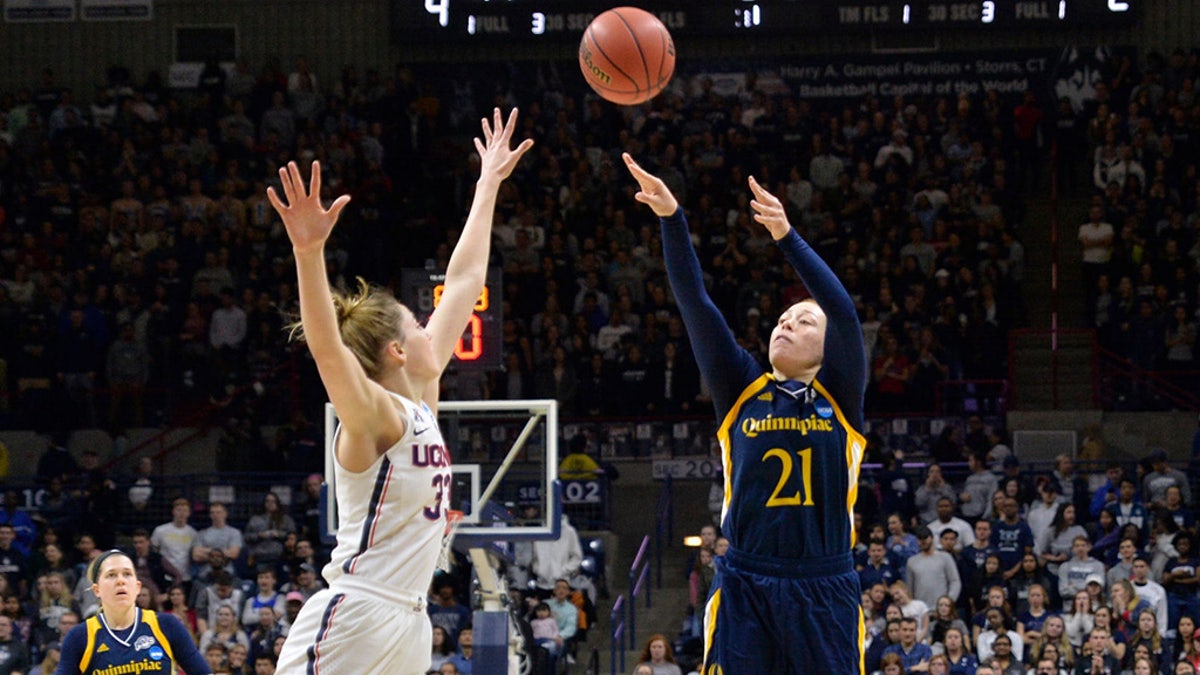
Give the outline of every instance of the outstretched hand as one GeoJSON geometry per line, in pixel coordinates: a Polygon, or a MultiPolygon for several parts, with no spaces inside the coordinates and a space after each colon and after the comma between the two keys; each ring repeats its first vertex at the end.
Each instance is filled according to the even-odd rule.
{"type": "Polygon", "coordinates": [[[342,195],[326,210],[320,202],[321,171],[319,162],[313,161],[310,181],[307,191],[296,162],[289,162],[287,166],[279,169],[284,195],[287,201],[286,206],[271,186],[267,190],[268,199],[280,216],[295,252],[305,252],[320,248],[328,238],[342,210],[351,199],[349,195],[342,195]]]}
{"type": "Polygon", "coordinates": [[[667,217],[673,215],[678,208],[678,203],[664,182],[656,176],[648,172],[638,165],[628,153],[622,153],[622,157],[632,175],[639,184],[640,190],[635,196],[636,200],[650,206],[656,215],[660,217],[667,217]]]}
{"type": "Polygon", "coordinates": [[[755,198],[749,203],[755,212],[754,219],[769,231],[773,239],[780,240],[792,229],[783,206],[779,199],[765,189],[751,176],[748,181],[755,198]]]}
{"type": "Polygon", "coordinates": [[[520,159],[534,144],[533,139],[525,139],[515,150],[508,148],[516,125],[518,110],[513,107],[506,124],[502,119],[500,110],[497,106],[493,113],[492,123],[485,117],[480,120],[484,139],[475,138],[474,143],[481,159],[481,177],[493,175],[500,180],[506,179],[511,173],[520,159]]]}

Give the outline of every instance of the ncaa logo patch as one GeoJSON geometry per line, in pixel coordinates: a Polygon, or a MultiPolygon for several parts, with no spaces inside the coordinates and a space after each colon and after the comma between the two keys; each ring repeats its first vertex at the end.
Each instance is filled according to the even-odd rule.
{"type": "Polygon", "coordinates": [[[152,660],[157,661],[161,660],[165,655],[163,650],[160,646],[156,645],[151,648],[149,652],[149,656],[152,660]]]}
{"type": "Polygon", "coordinates": [[[817,401],[815,404],[815,409],[818,416],[825,419],[832,417],[834,411],[832,405],[826,401],[817,401]]]}

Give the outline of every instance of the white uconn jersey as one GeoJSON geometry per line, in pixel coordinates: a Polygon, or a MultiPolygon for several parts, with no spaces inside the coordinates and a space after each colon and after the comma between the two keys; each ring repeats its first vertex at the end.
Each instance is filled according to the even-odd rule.
{"type": "MultiPolygon", "coordinates": [[[[382,591],[411,591],[423,598],[432,579],[445,528],[445,512],[450,502],[451,475],[450,458],[435,416],[427,405],[392,394],[404,407],[407,427],[404,436],[375,461],[369,469],[360,473],[348,472],[335,460],[336,497],[339,515],[336,546],[322,574],[332,587],[342,575],[369,582],[382,591]]],[[[340,426],[333,437],[335,447],[340,426]]]]}

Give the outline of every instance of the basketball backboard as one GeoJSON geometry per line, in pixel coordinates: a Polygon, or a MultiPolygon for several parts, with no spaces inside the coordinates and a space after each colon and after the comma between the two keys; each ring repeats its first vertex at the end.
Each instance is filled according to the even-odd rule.
{"type": "MultiPolygon", "coordinates": [[[[441,430],[452,460],[451,508],[464,513],[455,538],[456,544],[464,545],[557,538],[560,530],[561,504],[557,479],[558,451],[557,402],[552,400],[519,400],[515,401],[444,401],[439,404],[438,417],[441,430]]],[[[331,403],[325,403],[325,484],[322,490],[325,541],[335,541],[338,520],[336,499],[329,498],[335,493],[333,442],[338,417],[331,403]]]]}

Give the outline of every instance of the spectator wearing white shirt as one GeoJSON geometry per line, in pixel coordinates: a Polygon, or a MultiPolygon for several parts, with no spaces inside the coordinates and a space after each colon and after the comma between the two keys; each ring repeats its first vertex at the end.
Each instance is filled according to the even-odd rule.
{"type": "Polygon", "coordinates": [[[210,323],[210,344],[217,352],[236,351],[240,350],[247,333],[247,316],[244,310],[235,303],[233,294],[229,289],[221,292],[221,305],[213,311],[210,323]]]}
{"type": "Polygon", "coordinates": [[[1132,562],[1132,576],[1130,580],[1138,597],[1146,601],[1154,611],[1159,627],[1162,627],[1165,636],[1170,637],[1175,628],[1168,623],[1168,613],[1167,598],[1165,588],[1149,577],[1150,563],[1147,557],[1140,555],[1132,562]]]}
{"type": "Polygon", "coordinates": [[[1058,511],[1059,504],[1064,501],[1061,496],[1061,487],[1053,480],[1047,480],[1040,485],[1038,489],[1040,498],[1031,505],[1027,514],[1026,518],[1035,540],[1035,552],[1041,554],[1038,544],[1042,535],[1050,526],[1058,511]]]}
{"type": "Polygon", "coordinates": [[[954,515],[954,503],[950,498],[942,497],[937,501],[937,517],[928,523],[928,527],[938,538],[935,544],[940,551],[942,547],[939,535],[948,528],[957,534],[957,550],[961,550],[966,547],[971,546],[975,543],[975,536],[972,526],[964,520],[954,515]]]}

